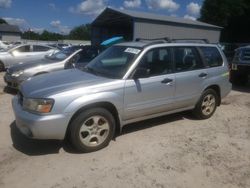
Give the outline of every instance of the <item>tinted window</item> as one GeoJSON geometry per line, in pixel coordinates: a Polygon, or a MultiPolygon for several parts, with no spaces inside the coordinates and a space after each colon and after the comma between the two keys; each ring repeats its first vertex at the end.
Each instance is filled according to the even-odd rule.
{"type": "Polygon", "coordinates": [[[33,51],[36,52],[41,52],[50,50],[50,48],[45,46],[33,45],[33,51]]]}
{"type": "Polygon", "coordinates": [[[171,73],[172,71],[171,55],[171,51],[170,48],[158,48],[149,51],[145,54],[138,66],[142,68],[145,68],[149,70],[150,72],[150,76],[154,76],[164,74],[171,73]]]}
{"type": "Polygon", "coordinates": [[[191,47],[178,47],[174,48],[174,59],[176,72],[189,71],[200,69],[204,68],[204,66],[199,55],[197,50],[195,48],[191,47]]]}
{"type": "Polygon", "coordinates": [[[90,49],[83,49],[80,53],[80,58],[78,62],[76,63],[85,63],[90,61],[95,58],[98,54],[98,50],[93,48],[88,48],[90,49]]]}
{"type": "Polygon", "coordinates": [[[203,55],[205,59],[206,64],[210,67],[214,67],[221,66],[223,64],[223,60],[217,48],[213,47],[200,47],[200,48],[203,53],[203,55]]]}
{"type": "Polygon", "coordinates": [[[243,49],[241,53],[241,59],[244,60],[250,60],[250,49],[243,49]]]}
{"type": "Polygon", "coordinates": [[[15,51],[20,52],[30,52],[30,45],[24,45],[26,46],[17,47],[19,48],[15,49],[15,51]]]}

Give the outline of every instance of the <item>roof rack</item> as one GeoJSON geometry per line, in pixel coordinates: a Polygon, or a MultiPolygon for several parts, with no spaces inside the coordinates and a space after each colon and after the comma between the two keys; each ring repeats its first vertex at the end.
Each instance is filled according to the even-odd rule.
{"type": "Polygon", "coordinates": [[[163,37],[165,38],[156,38],[152,39],[140,38],[136,38],[135,40],[136,42],[143,41],[160,41],[167,42],[171,42],[171,40],[167,37],[163,37]]]}
{"type": "Polygon", "coordinates": [[[171,42],[169,38],[165,37],[166,38],[158,38],[150,39],[140,38],[136,38],[135,41],[138,42],[143,41],[141,42],[145,41],[143,42],[148,41],[150,41],[143,47],[151,46],[149,45],[160,44],[167,43],[171,42]]]}
{"type": "Polygon", "coordinates": [[[140,38],[136,38],[135,41],[137,42],[150,41],[143,47],[145,47],[156,44],[169,43],[175,43],[173,42],[177,43],[179,41],[186,42],[201,43],[201,42],[204,43],[209,44],[209,40],[207,39],[193,39],[185,38],[175,39],[171,39],[167,37],[163,37],[165,38],[156,38],[152,39],[140,38]]]}
{"type": "Polygon", "coordinates": [[[179,39],[171,39],[171,42],[185,41],[194,42],[195,40],[198,44],[199,41],[205,43],[207,43],[208,45],[209,41],[208,39],[195,39],[185,38],[181,38],[179,39]]]}

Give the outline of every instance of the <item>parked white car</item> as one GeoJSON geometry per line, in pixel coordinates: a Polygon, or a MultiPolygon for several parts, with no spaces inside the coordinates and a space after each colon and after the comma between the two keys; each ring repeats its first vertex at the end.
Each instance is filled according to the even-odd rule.
{"type": "Polygon", "coordinates": [[[10,46],[2,41],[0,41],[0,49],[6,49],[10,46]]]}
{"type": "Polygon", "coordinates": [[[5,50],[0,51],[0,71],[3,71],[11,66],[21,62],[22,63],[43,58],[46,55],[48,55],[55,52],[56,51],[58,51],[58,49],[45,45],[40,45],[22,44],[24,45],[20,45],[9,48],[5,50]]]}

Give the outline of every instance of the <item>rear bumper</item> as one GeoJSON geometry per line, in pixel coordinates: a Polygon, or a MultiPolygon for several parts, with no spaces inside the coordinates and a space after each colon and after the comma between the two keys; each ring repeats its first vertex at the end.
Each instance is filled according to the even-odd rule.
{"type": "Polygon", "coordinates": [[[18,101],[18,97],[14,97],[12,100],[12,105],[15,116],[17,128],[25,135],[28,137],[36,139],[50,139],[63,140],[65,136],[68,124],[70,120],[71,116],[70,114],[61,114],[45,115],[41,115],[33,114],[23,110],[21,106],[18,101]]]}

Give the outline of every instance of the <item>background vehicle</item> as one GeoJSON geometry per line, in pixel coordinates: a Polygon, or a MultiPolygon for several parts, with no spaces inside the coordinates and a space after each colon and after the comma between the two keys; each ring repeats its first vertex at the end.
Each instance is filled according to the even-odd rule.
{"type": "Polygon", "coordinates": [[[96,151],[108,145],[116,130],[120,131],[125,124],[191,109],[198,119],[206,119],[212,116],[224,97],[231,91],[227,60],[217,45],[186,43],[174,43],[163,40],[158,41],[120,43],[108,48],[88,64],[83,71],[76,69],[59,71],[43,76],[38,76],[24,82],[21,86],[19,95],[13,99],[13,107],[15,114],[17,126],[23,134],[33,138],[46,139],[64,139],[67,133],[71,142],[77,150],[87,152],[96,151]]]}
{"type": "Polygon", "coordinates": [[[16,88],[25,80],[33,76],[35,76],[60,70],[72,68],[77,68],[81,69],[89,62],[95,57],[99,54],[99,49],[95,47],[89,46],[85,46],[80,48],[77,48],[71,47],[62,51],[53,54],[48,56],[45,56],[45,58],[39,60],[28,62],[24,63],[26,64],[21,64],[15,65],[7,69],[4,79],[7,84],[8,87],[12,88],[16,88]]]}
{"type": "Polygon", "coordinates": [[[1,51],[0,54],[0,71],[2,71],[10,67],[11,66],[16,64],[20,62],[24,63],[28,61],[39,59],[43,58],[45,55],[48,55],[52,53],[58,49],[54,48],[44,45],[39,45],[23,44],[25,45],[21,45],[15,46],[6,50],[7,51],[1,51]]]}
{"type": "Polygon", "coordinates": [[[0,41],[0,49],[6,49],[11,45],[9,45],[2,41],[0,41]]]}
{"type": "Polygon", "coordinates": [[[231,79],[232,83],[241,84],[246,84],[248,81],[248,77],[250,74],[250,46],[245,46],[247,47],[242,47],[235,50],[235,54],[231,65],[231,72],[230,70],[231,79]]]}

